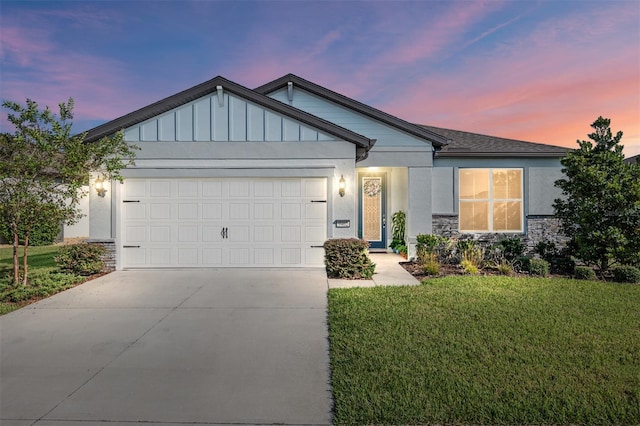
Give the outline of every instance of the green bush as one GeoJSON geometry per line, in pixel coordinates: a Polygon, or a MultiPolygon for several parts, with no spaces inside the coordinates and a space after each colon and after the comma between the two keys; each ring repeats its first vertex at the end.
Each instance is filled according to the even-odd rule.
{"type": "Polygon", "coordinates": [[[438,248],[443,242],[447,241],[447,238],[432,234],[418,234],[416,237],[416,255],[418,263],[426,263],[427,260],[430,254],[437,252],[438,248]]]}
{"type": "MultiPolygon", "coordinates": [[[[405,241],[406,218],[406,214],[403,210],[395,212],[392,216],[392,241],[389,247],[393,249],[399,250],[398,247],[404,245],[406,246],[405,241]]],[[[405,249],[406,254],[406,248],[405,249]]]]}
{"type": "Polygon", "coordinates": [[[519,256],[514,263],[515,269],[519,271],[520,272],[529,272],[529,269],[531,258],[527,256],[519,256]]]}
{"type": "MultiPolygon", "coordinates": [[[[60,233],[61,227],[59,223],[49,224],[45,222],[38,222],[33,224],[29,233],[29,246],[44,246],[53,244],[60,233]]],[[[13,244],[13,231],[8,221],[4,220],[2,225],[0,227],[0,236],[10,244],[13,244]]],[[[19,244],[24,246],[25,234],[24,226],[19,226],[18,230],[19,244]]]]}
{"type": "Polygon", "coordinates": [[[364,240],[352,238],[353,239],[331,239],[326,241],[324,245],[325,251],[325,262],[327,274],[329,278],[353,279],[370,278],[374,275],[375,265],[371,260],[368,254],[368,250],[369,244],[364,240]]]}
{"type": "Polygon", "coordinates": [[[633,266],[618,266],[612,269],[615,282],[628,283],[640,283],[640,269],[633,266]]]}
{"type": "Polygon", "coordinates": [[[77,275],[55,272],[46,271],[42,272],[33,272],[29,274],[29,284],[17,286],[3,286],[0,290],[0,302],[11,303],[18,303],[29,300],[47,297],[74,286],[84,281],[84,278],[77,275]]]}
{"type": "Polygon", "coordinates": [[[106,250],[103,246],[94,244],[82,243],[80,244],[61,246],[59,253],[54,259],[62,271],[82,275],[90,275],[102,272],[104,268],[104,263],[102,259],[106,252],[106,250]]]}
{"type": "Polygon", "coordinates": [[[596,276],[595,272],[592,267],[582,266],[576,266],[574,269],[574,275],[576,279],[587,280],[596,280],[596,276]]]}
{"type": "Polygon", "coordinates": [[[502,275],[509,276],[513,275],[514,269],[511,263],[505,259],[504,259],[499,263],[497,264],[497,268],[498,272],[502,275]]]}
{"type": "Polygon", "coordinates": [[[516,260],[520,256],[522,256],[525,250],[525,247],[520,238],[516,237],[512,237],[510,238],[506,238],[498,242],[496,245],[500,250],[502,254],[507,261],[512,262],[516,260]]]}
{"type": "Polygon", "coordinates": [[[555,273],[564,274],[573,274],[575,267],[575,261],[570,257],[566,248],[561,250],[556,247],[555,243],[547,241],[544,241],[537,244],[534,250],[543,259],[549,262],[551,271],[555,273]]]}
{"type": "Polygon", "coordinates": [[[531,275],[536,276],[544,277],[548,276],[549,272],[549,263],[542,259],[532,258],[529,262],[528,270],[531,275]]]}

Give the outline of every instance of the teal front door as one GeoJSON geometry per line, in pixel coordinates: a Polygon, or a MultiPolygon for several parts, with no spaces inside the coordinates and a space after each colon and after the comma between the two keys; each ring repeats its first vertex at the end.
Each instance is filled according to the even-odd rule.
{"type": "Polygon", "coordinates": [[[370,248],[379,249],[386,249],[386,174],[376,173],[362,173],[358,175],[359,201],[359,237],[369,242],[370,248]]]}

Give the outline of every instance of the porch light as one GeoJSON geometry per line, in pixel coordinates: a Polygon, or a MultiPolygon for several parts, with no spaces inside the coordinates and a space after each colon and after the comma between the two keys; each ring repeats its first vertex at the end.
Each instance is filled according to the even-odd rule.
{"type": "Polygon", "coordinates": [[[97,193],[99,197],[105,197],[107,190],[104,183],[104,179],[102,178],[97,178],[94,185],[97,193]]]}
{"type": "Polygon", "coordinates": [[[346,188],[346,182],[343,175],[341,175],[341,177],[339,181],[339,193],[340,197],[344,197],[346,188]]]}

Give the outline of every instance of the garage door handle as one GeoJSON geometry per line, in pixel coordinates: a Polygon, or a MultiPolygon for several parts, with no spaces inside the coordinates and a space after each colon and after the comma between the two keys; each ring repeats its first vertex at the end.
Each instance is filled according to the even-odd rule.
{"type": "Polygon", "coordinates": [[[325,203],[328,201],[324,200],[311,200],[311,203],[325,203]]]}
{"type": "Polygon", "coordinates": [[[220,234],[223,239],[228,239],[228,228],[224,227],[223,227],[220,234]]]}
{"type": "Polygon", "coordinates": [[[140,200],[123,200],[123,203],[140,203],[140,200]]]}
{"type": "Polygon", "coordinates": [[[322,245],[312,245],[309,247],[314,248],[324,248],[324,246],[322,245]]]}
{"type": "Polygon", "coordinates": [[[142,246],[136,245],[123,245],[123,248],[139,248],[142,246]]]}

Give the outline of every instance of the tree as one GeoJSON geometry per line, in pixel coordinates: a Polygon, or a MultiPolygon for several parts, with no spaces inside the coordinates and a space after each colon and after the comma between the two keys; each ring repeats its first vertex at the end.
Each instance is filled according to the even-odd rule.
{"type": "Polygon", "coordinates": [[[609,119],[599,117],[591,126],[595,131],[588,136],[592,141],[577,141],[579,149],[570,152],[561,161],[566,178],[556,181],[555,185],[562,190],[564,198],[554,200],[555,215],[559,218],[563,233],[570,238],[568,245],[570,253],[587,264],[597,266],[603,275],[613,263],[636,265],[640,263],[640,165],[624,163],[623,147],[620,143],[623,134],[620,130],[614,138],[611,131],[609,119]]]}
{"type": "Polygon", "coordinates": [[[93,173],[107,179],[123,180],[119,170],[133,163],[135,147],[124,142],[122,131],[93,143],[84,143],[85,134],[72,135],[73,98],[66,103],[59,103],[59,115],[54,114],[47,106],[42,111],[33,100],[27,99],[25,105],[6,100],[2,105],[9,110],[8,119],[15,129],[13,134],[0,134],[0,217],[10,224],[13,234],[13,279],[15,284],[26,284],[28,275],[27,263],[30,231],[34,223],[41,222],[52,224],[73,224],[82,216],[78,208],[78,201],[87,194],[86,186],[93,173]],[[24,233],[22,276],[18,259],[19,229],[24,233]]]}

